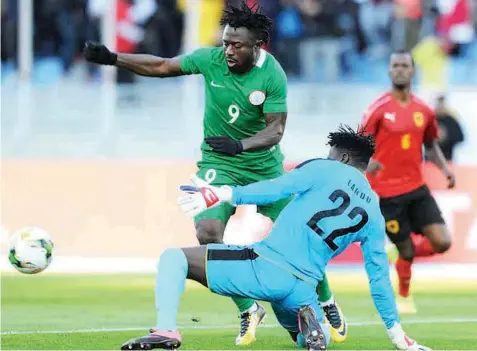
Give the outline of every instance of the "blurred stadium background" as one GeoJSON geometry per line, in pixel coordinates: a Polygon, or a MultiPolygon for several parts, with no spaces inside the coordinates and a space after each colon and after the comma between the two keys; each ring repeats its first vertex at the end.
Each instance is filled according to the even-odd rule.
{"type": "MultiPolygon", "coordinates": [[[[60,283],[48,285],[49,273],[151,273],[155,271],[157,258],[165,247],[196,245],[193,223],[180,214],[176,206],[177,186],[188,180],[199,157],[202,131],[203,89],[201,77],[158,79],[136,77],[123,71],[86,64],[81,55],[84,40],[102,41],[111,49],[123,52],[144,52],[167,57],[191,51],[201,46],[220,45],[221,30],[218,23],[223,6],[232,1],[212,0],[2,0],[1,5],[1,143],[2,161],[1,184],[1,273],[13,270],[5,256],[9,233],[27,225],[39,226],[49,231],[55,240],[55,259],[43,278],[8,275],[3,278],[3,292],[33,289],[42,278],[41,291],[57,295],[60,283]]],[[[451,276],[474,285],[477,279],[477,80],[477,0],[249,0],[259,4],[276,23],[268,49],[280,60],[289,78],[289,117],[282,145],[289,167],[308,158],[324,156],[326,135],[340,123],[357,125],[365,108],[383,91],[388,89],[387,61],[390,50],[401,48],[412,50],[418,67],[415,92],[435,107],[439,97],[444,97],[445,108],[440,109],[442,118],[455,118],[463,131],[463,141],[457,143],[450,161],[457,175],[457,188],[451,191],[446,189],[443,177],[432,165],[425,165],[426,176],[454,237],[453,246],[447,254],[421,261],[415,270],[416,276],[432,281],[451,276]]],[[[248,243],[264,235],[270,223],[248,206],[240,209],[227,228],[226,240],[231,243],[248,243]]],[[[25,300],[5,300],[2,295],[2,331],[79,328],[91,325],[17,323],[25,300]]],[[[364,270],[353,268],[361,262],[359,248],[353,247],[331,264],[332,282],[340,281],[343,270],[359,277],[364,270]]],[[[152,276],[137,284],[152,289],[152,276]]],[[[153,316],[152,312],[147,321],[130,320],[135,326],[148,324],[153,316]]],[[[113,280],[109,292],[122,285],[113,280]]],[[[346,290],[346,284],[342,282],[335,293],[346,290]]],[[[98,327],[123,325],[110,322],[98,327]]],[[[444,284],[432,289],[447,289],[444,284]]],[[[477,313],[470,313],[476,322],[477,313]]]]}

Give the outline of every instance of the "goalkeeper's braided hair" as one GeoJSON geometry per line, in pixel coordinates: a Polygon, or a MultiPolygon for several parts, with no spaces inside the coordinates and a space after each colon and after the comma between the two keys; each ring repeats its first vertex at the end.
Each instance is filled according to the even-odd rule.
{"type": "Polygon", "coordinates": [[[220,21],[220,25],[228,25],[234,28],[244,27],[251,31],[255,34],[256,38],[266,44],[270,41],[270,33],[273,23],[270,18],[260,12],[261,8],[257,5],[249,7],[245,1],[242,1],[240,6],[234,6],[232,5],[223,11],[223,15],[220,21]]]}
{"type": "Polygon", "coordinates": [[[375,151],[375,143],[373,135],[367,135],[364,130],[360,131],[358,127],[357,131],[348,125],[340,125],[337,131],[333,132],[328,135],[328,141],[327,145],[338,148],[349,153],[354,163],[361,168],[366,169],[370,159],[375,151]]]}

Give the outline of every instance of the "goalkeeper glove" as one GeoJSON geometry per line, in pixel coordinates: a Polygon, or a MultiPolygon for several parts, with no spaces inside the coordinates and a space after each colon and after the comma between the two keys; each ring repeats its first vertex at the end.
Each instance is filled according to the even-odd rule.
{"type": "Polygon", "coordinates": [[[117,61],[117,54],[110,51],[105,45],[89,41],[88,40],[85,44],[83,51],[83,55],[87,61],[99,64],[106,65],[115,65],[117,61]]]}
{"type": "Polygon", "coordinates": [[[230,202],[232,198],[232,188],[228,186],[215,187],[210,185],[196,176],[191,179],[196,185],[181,185],[180,190],[185,192],[186,194],[178,198],[178,203],[182,211],[188,216],[192,218],[206,210],[215,206],[223,202],[230,202]]]}
{"type": "Polygon", "coordinates": [[[393,327],[387,330],[389,336],[395,348],[399,350],[416,351],[432,351],[430,348],[417,344],[417,342],[407,336],[399,323],[396,323],[393,327]]]}

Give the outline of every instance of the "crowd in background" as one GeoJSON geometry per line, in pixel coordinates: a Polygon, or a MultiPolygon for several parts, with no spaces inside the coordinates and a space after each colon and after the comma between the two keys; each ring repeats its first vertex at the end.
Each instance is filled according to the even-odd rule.
{"type": "MultiPolygon", "coordinates": [[[[385,58],[391,50],[401,48],[409,50],[415,49],[417,61],[434,60],[429,65],[435,67],[437,58],[469,60],[477,65],[477,44],[474,34],[477,23],[477,0],[247,0],[251,4],[258,3],[264,12],[273,19],[275,24],[271,42],[267,49],[275,54],[284,67],[289,77],[319,77],[324,81],[335,81],[348,78],[385,58]]],[[[61,59],[62,69],[67,74],[81,58],[81,50],[85,40],[100,40],[100,20],[107,8],[107,0],[34,0],[34,51],[36,57],[57,57],[61,59]]],[[[117,0],[117,50],[123,52],[144,52],[166,57],[175,56],[181,52],[184,23],[184,11],[186,0],[117,0]]],[[[18,26],[18,0],[5,0],[1,2],[2,63],[15,62],[18,47],[16,31],[18,26]]],[[[218,22],[224,5],[242,0],[202,0],[200,38],[200,45],[220,45],[220,30],[218,22]]],[[[94,69],[90,67],[89,73],[94,75],[94,69]]]]}
{"type": "MultiPolygon", "coordinates": [[[[446,91],[446,67],[452,64],[462,65],[462,84],[477,84],[477,41],[474,34],[477,29],[477,0],[248,0],[249,5],[257,4],[275,22],[271,42],[265,47],[279,59],[289,78],[308,79],[325,82],[352,81],[387,84],[385,72],[389,53],[396,49],[409,49],[423,74],[422,78],[439,91],[446,91]]],[[[80,70],[79,76],[90,80],[101,79],[97,66],[86,64],[81,54],[85,40],[101,41],[101,20],[113,0],[34,0],[34,50],[35,60],[34,75],[43,77],[51,81],[53,76],[78,78],[78,66],[80,70]]],[[[165,57],[175,56],[183,52],[184,15],[187,0],[116,0],[116,47],[119,52],[143,52],[165,57]]],[[[1,37],[2,81],[9,65],[15,67],[18,50],[17,32],[19,23],[19,0],[2,0],[1,5],[1,37]]],[[[200,30],[196,35],[201,46],[220,45],[222,30],[219,23],[223,7],[243,0],[201,0],[200,30]]],[[[440,145],[447,159],[452,161],[455,146],[463,142],[464,136],[455,112],[446,103],[443,95],[434,101],[440,129],[440,145]]],[[[120,83],[133,83],[138,77],[119,69],[117,78],[120,83]]]]}

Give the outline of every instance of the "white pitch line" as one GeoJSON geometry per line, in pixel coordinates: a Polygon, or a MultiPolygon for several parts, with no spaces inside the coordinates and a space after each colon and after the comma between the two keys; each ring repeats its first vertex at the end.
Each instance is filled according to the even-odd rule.
{"type": "MultiPolygon", "coordinates": [[[[125,328],[103,328],[85,329],[63,330],[18,331],[13,331],[1,332],[1,335],[22,335],[45,334],[62,334],[85,333],[114,332],[119,332],[134,331],[147,330],[151,327],[132,327],[128,328],[124,327],[125,328]]],[[[477,323],[477,318],[461,318],[457,319],[423,319],[402,321],[402,324],[431,324],[454,323],[477,323]]],[[[231,325],[186,325],[179,328],[182,329],[194,329],[211,330],[215,329],[217,330],[236,329],[238,325],[235,324],[231,325]]],[[[350,326],[363,326],[382,325],[382,321],[357,321],[346,323],[350,326]]],[[[281,327],[279,324],[265,324],[259,328],[276,328],[281,327]]]]}

